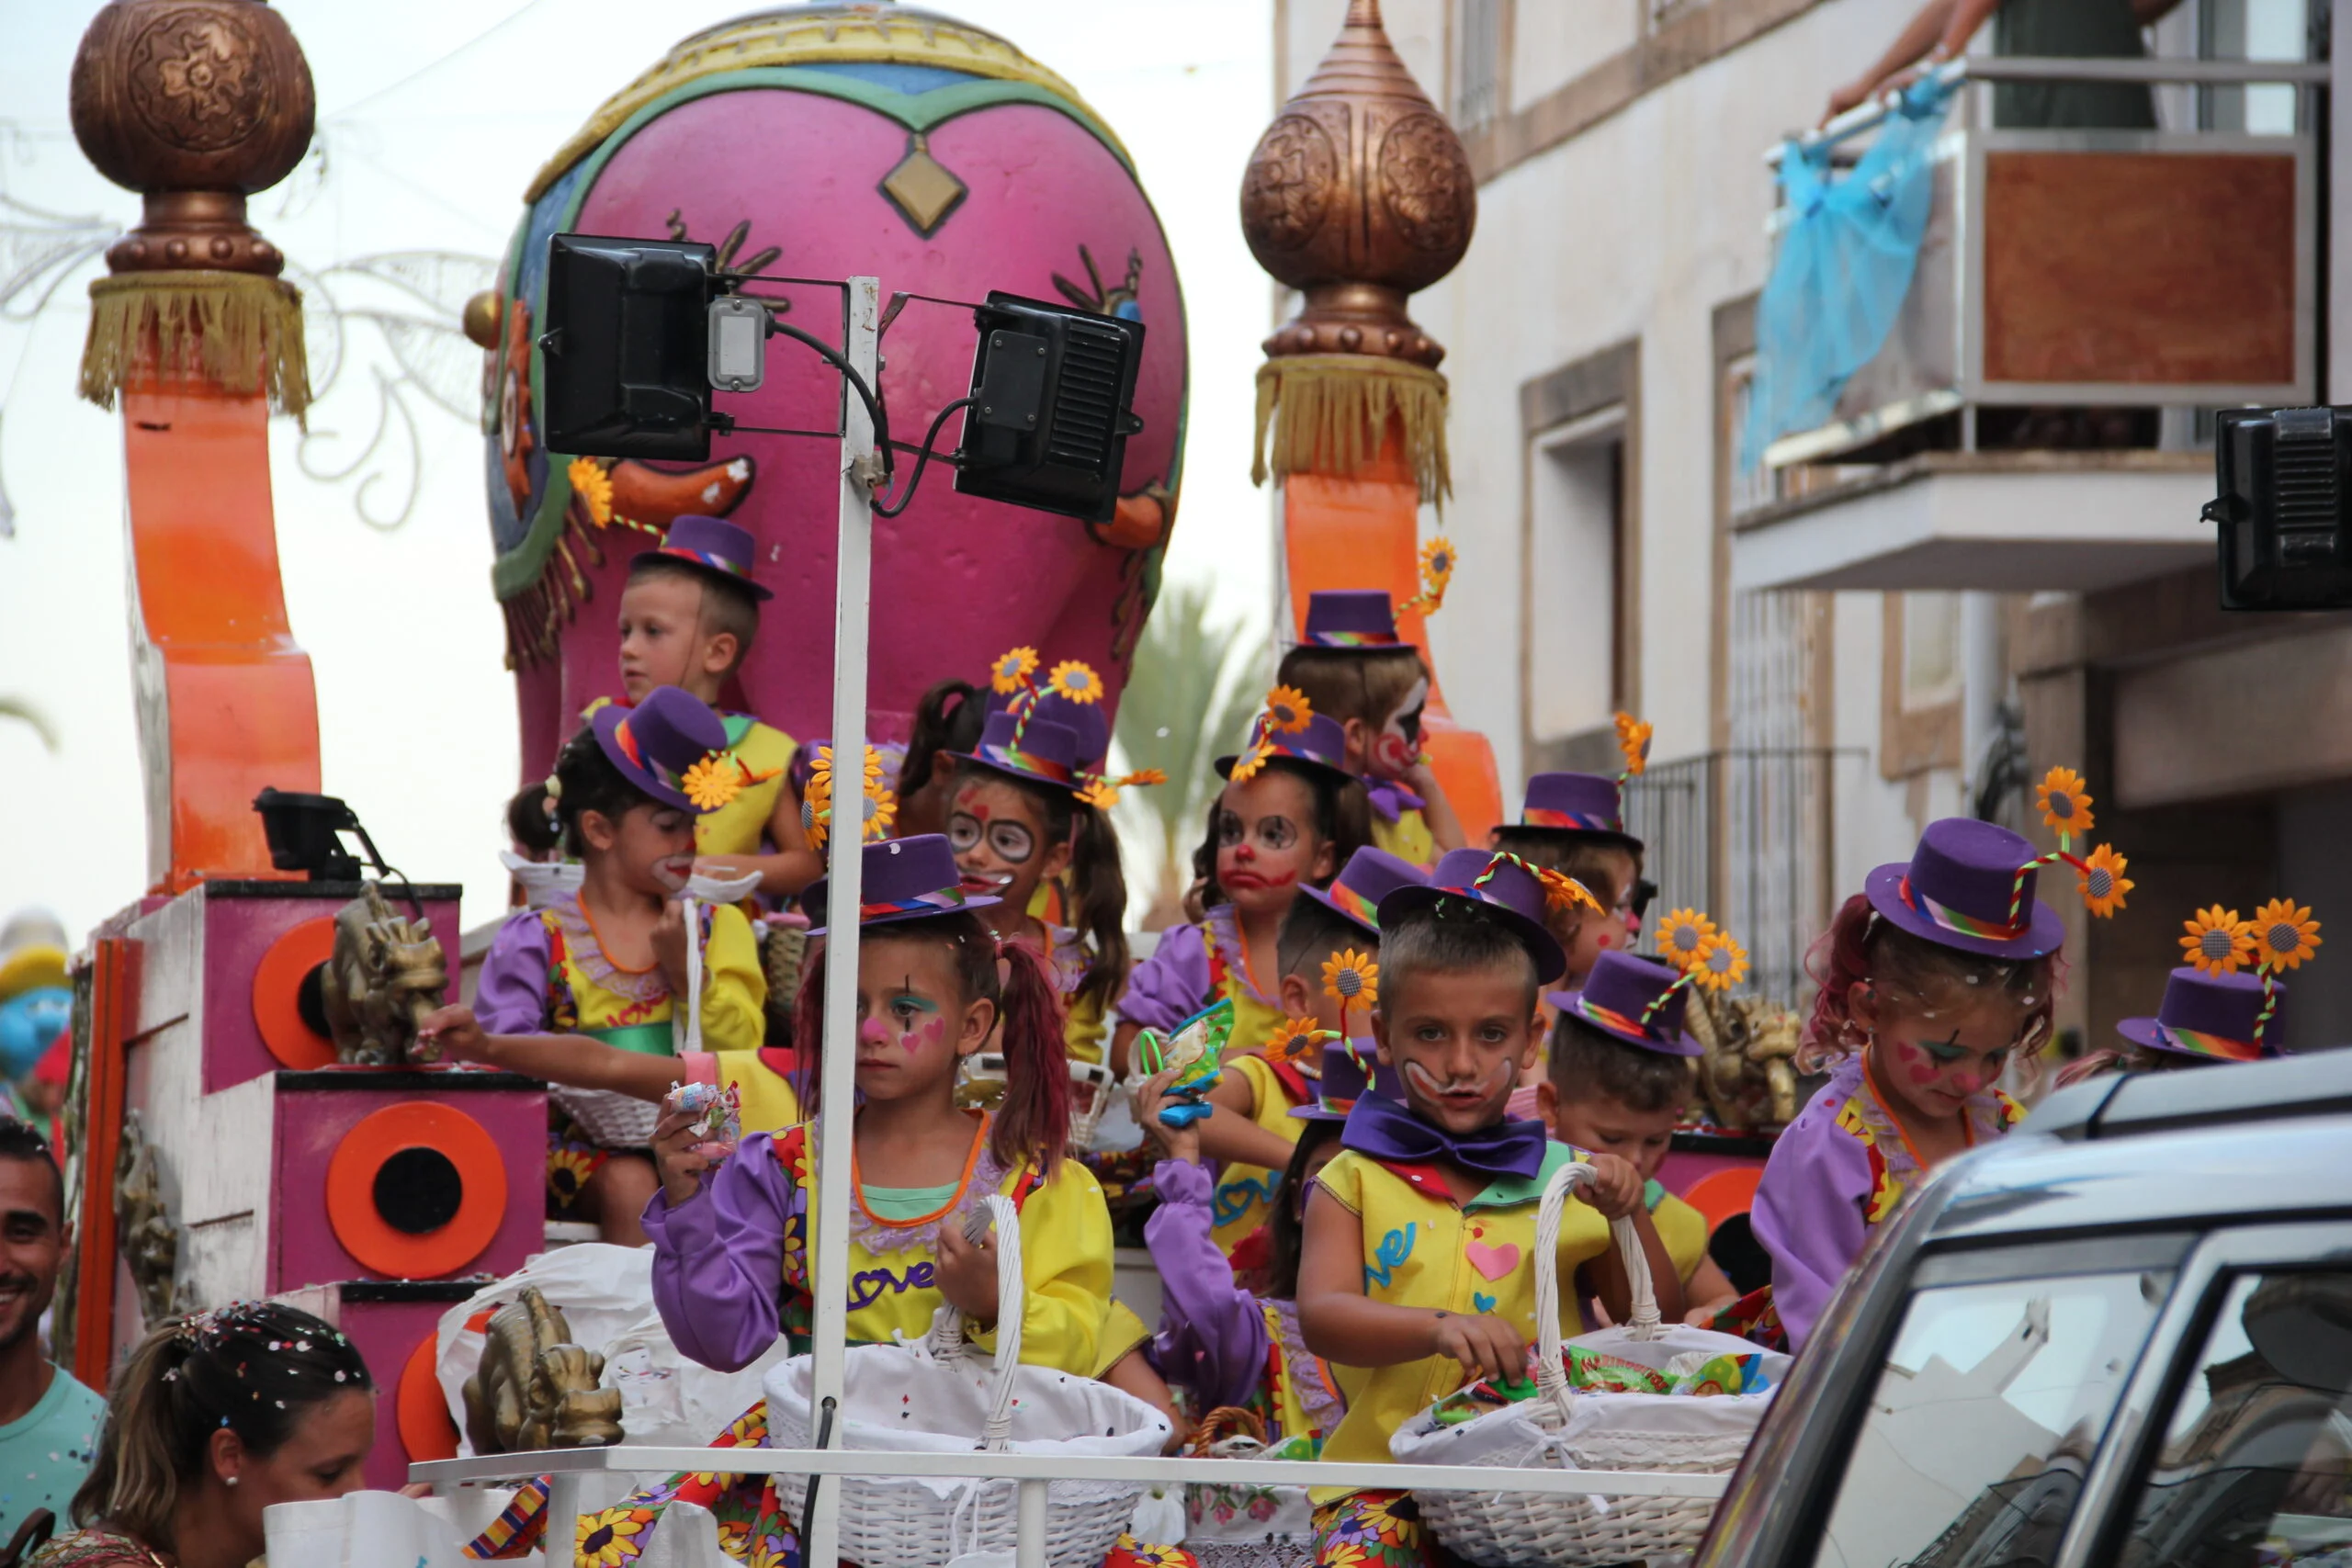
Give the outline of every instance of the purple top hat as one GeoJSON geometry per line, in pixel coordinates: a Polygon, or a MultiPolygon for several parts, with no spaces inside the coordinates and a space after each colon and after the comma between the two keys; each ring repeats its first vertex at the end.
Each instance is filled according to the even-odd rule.
{"type": "Polygon", "coordinates": [[[970,753],[949,753],[960,760],[1020,779],[1073,792],[1080,786],[1080,737],[1069,728],[1047,718],[1030,717],[1025,724],[1010,711],[997,711],[988,716],[981,737],[970,753]]]}
{"type": "Polygon", "coordinates": [[[1608,776],[1577,773],[1545,773],[1529,778],[1520,827],[1577,833],[1612,840],[1640,851],[1644,842],[1624,830],[1621,783],[1608,776]]]}
{"type": "Polygon", "coordinates": [[[658,687],[633,707],[613,703],[598,709],[591,720],[592,730],[606,757],[639,790],[661,803],[698,815],[705,811],[684,790],[684,776],[698,763],[727,753],[729,743],[723,721],[703,702],[680,687],[658,687]]]}
{"type": "Polygon", "coordinates": [[[1378,907],[1385,896],[1402,886],[1425,886],[1429,877],[1423,868],[1389,852],[1367,846],[1357,851],[1327,889],[1306,886],[1299,891],[1371,933],[1378,937],[1378,907]]]}
{"type": "Polygon", "coordinates": [[[1951,817],[1929,823],[1910,862],[1881,865],[1869,874],[1864,889],[1875,911],[1908,933],[1958,950],[2003,959],[2031,959],[2055,952],[2063,943],[2064,929],[2058,912],[2035,899],[2035,850],[2023,837],[1994,823],[1951,817]]]}
{"type": "Polygon", "coordinates": [[[1381,900],[1377,914],[1384,931],[1401,915],[1435,906],[1448,897],[1468,899],[1490,909],[1524,942],[1535,963],[1538,984],[1547,984],[1566,972],[1566,954],[1546,928],[1547,892],[1537,877],[1515,861],[1480,850],[1464,849],[1447,852],[1430,871],[1427,883],[1396,887],[1381,900]]]}
{"type": "MultiPolygon", "coordinates": [[[[1101,703],[1079,704],[1054,691],[1044,691],[1030,698],[1025,709],[1032,724],[1045,719],[1070,730],[1075,738],[1078,768],[1086,773],[1104,773],[1111,736],[1109,717],[1101,703]]],[[[987,694],[987,713],[1013,712],[1013,705],[1023,694],[1004,694],[989,690],[987,694]]]]}
{"type": "Polygon", "coordinates": [[[736,583],[760,603],[773,599],[773,592],[755,581],[752,573],[757,547],[752,535],[742,527],[712,515],[688,514],[676,517],[665,532],[662,542],[656,549],[640,552],[632,558],[632,566],[653,560],[673,559],[707,570],[736,583]]]}
{"type": "Polygon", "coordinates": [[[1704,1053],[1702,1044],[1682,1028],[1690,987],[1678,985],[1679,973],[1661,962],[1616,951],[1602,952],[1580,991],[1547,993],[1547,998],[1566,1016],[1572,1016],[1623,1043],[1669,1055],[1692,1058],[1704,1053]]]}
{"type": "Polygon", "coordinates": [[[1392,597],[1387,592],[1375,590],[1316,591],[1310,594],[1301,640],[1303,646],[1372,651],[1412,645],[1402,643],[1396,629],[1392,597]]]}
{"type": "MultiPolygon", "coordinates": [[[[1320,713],[1309,716],[1305,729],[1289,732],[1269,732],[1264,715],[1261,714],[1251,724],[1248,744],[1253,749],[1261,742],[1269,746],[1269,760],[1285,760],[1327,771],[1347,781],[1357,777],[1345,767],[1346,748],[1345,730],[1338,721],[1320,713]]],[[[1229,777],[1239,758],[1229,755],[1215,759],[1214,768],[1220,777],[1229,777]]]]}
{"type": "Polygon", "coordinates": [[[2256,1024],[2266,1000],[2259,976],[2246,974],[2209,974],[2190,966],[2172,970],[2157,1017],[2126,1019],[2117,1025],[2119,1034],[2138,1045],[2176,1054],[2233,1062],[2247,1062],[2279,1054],[2276,1041],[2287,987],[2281,982],[2272,981],[2276,1010],[2264,1026],[2267,1041],[2256,1042],[2256,1024]]]}
{"type": "MultiPolygon", "coordinates": [[[[892,923],[985,908],[1001,901],[993,896],[967,896],[950,843],[944,835],[932,834],[878,841],[863,846],[861,901],[858,922],[861,927],[892,923]]],[[[813,882],[801,896],[802,907],[810,922],[809,937],[822,936],[827,929],[829,877],[813,882]]]]}
{"type": "MultiPolygon", "coordinates": [[[[1384,1065],[1375,1067],[1367,1085],[1366,1069],[1345,1042],[1324,1046],[1317,1100],[1290,1110],[1292,1119],[1313,1122],[1344,1122],[1357,1100],[1369,1090],[1401,1104],[1405,1102],[1402,1085],[1395,1070],[1384,1065]]],[[[1361,1043],[1366,1060],[1373,1059],[1371,1042],[1361,1043]]]]}

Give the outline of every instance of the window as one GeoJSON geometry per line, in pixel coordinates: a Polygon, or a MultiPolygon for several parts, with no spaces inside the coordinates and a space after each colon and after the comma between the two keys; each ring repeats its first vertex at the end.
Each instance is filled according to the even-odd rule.
{"type": "Polygon", "coordinates": [[[1541,673],[1529,693],[1530,736],[1538,743],[1608,727],[1623,690],[1622,608],[1623,572],[1623,412],[1610,409],[1537,439],[1532,466],[1529,669],[1541,673]]]}
{"type": "Polygon", "coordinates": [[[2352,1547],[2352,1274],[2293,1272],[2240,1278],[2230,1284],[2221,1311],[2179,1393],[2161,1444],[2126,1516],[2130,1533],[2115,1561],[2130,1568],[2247,1568],[2256,1563],[2342,1562],[2352,1547]]]}
{"type": "Polygon", "coordinates": [[[1957,592],[1905,592],[1902,608],[1903,642],[1901,706],[1914,712],[1953,702],[1961,695],[1963,684],[1961,662],[1961,598],[1957,592]]]}
{"type": "Polygon", "coordinates": [[[1956,1568],[1962,1563],[2047,1563],[2053,1557],[2082,1483],[2169,1287],[2169,1272],[2128,1271],[1929,1287],[1915,1294],[1857,1435],[1815,1562],[1817,1568],[1956,1568]]]}
{"type": "Polygon", "coordinates": [[[1457,0],[1454,20],[1454,125],[1465,136],[1500,116],[1505,101],[1506,9],[1510,0],[1457,0]]]}

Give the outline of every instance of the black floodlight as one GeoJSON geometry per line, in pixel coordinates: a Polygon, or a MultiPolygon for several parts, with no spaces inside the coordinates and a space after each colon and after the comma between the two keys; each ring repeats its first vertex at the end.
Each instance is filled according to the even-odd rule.
{"type": "Polygon", "coordinates": [[[1141,322],[993,291],[974,314],[979,333],[956,489],[963,492],[1106,525],[1114,515],[1126,439],[1142,426],[1131,412],[1145,329],[1141,322]]]}
{"type": "Polygon", "coordinates": [[[2352,607],[2352,530],[2346,527],[2346,501],[2352,493],[2352,408],[2312,407],[2272,410],[2223,410],[2217,414],[2215,460],[2218,498],[2204,507],[2202,516],[2218,525],[2222,607],[2227,610],[2317,610],[2352,607]]]}
{"type": "Polygon", "coordinates": [[[546,360],[545,443],[549,450],[572,455],[703,461],[710,456],[710,308],[718,292],[716,249],[709,244],[558,233],[549,243],[545,316],[538,343],[546,360]]]}

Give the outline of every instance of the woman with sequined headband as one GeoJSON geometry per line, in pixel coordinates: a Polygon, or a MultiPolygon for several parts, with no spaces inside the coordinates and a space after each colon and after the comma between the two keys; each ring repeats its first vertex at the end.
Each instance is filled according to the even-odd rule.
{"type": "Polygon", "coordinates": [[[315,1316],[277,1303],[254,1302],[164,1323],[137,1346],[116,1374],[106,1423],[89,1475],[74,1501],[74,1531],[52,1541],[31,1560],[40,1568],[243,1568],[265,1551],[263,1511],[272,1504],[336,1498],[363,1487],[362,1469],[374,1438],[376,1393],[368,1368],[349,1340],[315,1316]]]}
{"type": "MultiPolygon", "coordinates": [[[[2030,1075],[2051,1035],[2064,928],[2057,911],[2035,897],[2039,874],[2070,856],[2040,856],[2023,837],[1992,823],[1953,818],[1930,823],[1909,861],[1877,867],[1812,953],[1807,967],[1821,987],[1798,1056],[1800,1070],[1830,1070],[1829,1080],[1777,1141],[1752,1208],[1753,1235],[1773,1259],[1769,1304],[1754,1297],[1737,1306],[1733,1325],[1771,1343],[1783,1331],[1791,1349],[1801,1349],[1822,1307],[1876,1226],[1933,1167],[1987,1139],[2006,1134],[2024,1111],[1996,1085],[2012,1064],[2030,1075]]],[[[2079,888],[2094,914],[2109,913],[2128,889],[2120,858],[2102,847],[2084,869],[2079,888]]],[[[1663,953],[1704,936],[1677,916],[1657,929],[1663,953]]]]}

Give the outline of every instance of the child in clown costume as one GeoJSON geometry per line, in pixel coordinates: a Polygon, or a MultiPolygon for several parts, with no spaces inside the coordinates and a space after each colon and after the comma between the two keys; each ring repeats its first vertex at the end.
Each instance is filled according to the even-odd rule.
{"type": "MultiPolygon", "coordinates": [[[[2129,888],[2121,860],[2102,846],[2086,863],[2064,854],[2039,857],[2026,839],[1994,823],[1951,818],[1928,824],[1909,861],[1879,866],[1842,908],[1807,962],[1821,987],[1799,1052],[1801,1066],[1831,1066],[1830,1078],[1777,1140],[1752,1207],[1754,1236],[1773,1259],[1769,1304],[1750,1296],[1723,1325],[1801,1351],[1829,1296],[1876,1227],[1932,1167],[2016,1125],[2024,1111],[1996,1085],[2010,1063],[2030,1064],[2050,1035],[2064,928],[2057,911],[2035,897],[2041,869],[2062,861],[2082,872],[2081,890],[2093,913],[2109,914],[2129,888]]],[[[1668,949],[1681,938],[1670,919],[1658,933],[1668,949]]]]}
{"type": "MultiPolygon", "coordinates": [[[[694,869],[695,818],[733,797],[741,777],[717,715],[688,692],[662,686],[634,707],[606,706],[564,747],[550,780],[523,791],[510,809],[510,826],[539,845],[562,844],[584,867],[577,886],[552,891],[545,907],[509,916],[485,956],[472,1005],[440,1009],[422,1021],[421,1042],[447,1055],[576,1087],[657,1100],[677,1075],[679,998],[687,993],[690,942],[699,947],[700,987],[694,1006],[704,1043],[716,1050],[754,1051],[762,1043],[766,987],[748,919],[734,907],[700,906],[696,930],[689,933],[681,897],[694,869]]],[[[641,1244],[637,1216],[655,1190],[653,1166],[645,1152],[599,1147],[551,1106],[550,1200],[560,1213],[577,1204],[611,1242],[641,1244]]]]}

